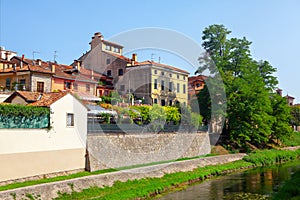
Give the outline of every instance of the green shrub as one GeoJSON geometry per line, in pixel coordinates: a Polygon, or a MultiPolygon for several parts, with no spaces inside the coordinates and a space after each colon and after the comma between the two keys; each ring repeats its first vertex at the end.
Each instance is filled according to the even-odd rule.
{"type": "Polygon", "coordinates": [[[255,151],[244,157],[243,160],[253,163],[258,166],[261,165],[270,165],[272,164],[284,162],[297,159],[300,155],[300,149],[299,149],[295,151],[285,150],[273,150],[255,151]]]}

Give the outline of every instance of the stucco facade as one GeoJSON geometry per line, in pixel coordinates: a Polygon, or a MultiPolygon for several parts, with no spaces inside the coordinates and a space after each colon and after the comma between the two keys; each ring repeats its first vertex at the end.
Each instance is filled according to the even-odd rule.
{"type": "Polygon", "coordinates": [[[140,63],[138,65],[127,67],[126,72],[119,80],[115,87],[121,94],[128,94],[129,92],[137,98],[144,99],[144,104],[176,105],[174,104],[178,103],[187,104],[188,96],[188,75],[189,73],[182,70],[158,63],[150,62],[144,63],[146,64],[140,63]]]}

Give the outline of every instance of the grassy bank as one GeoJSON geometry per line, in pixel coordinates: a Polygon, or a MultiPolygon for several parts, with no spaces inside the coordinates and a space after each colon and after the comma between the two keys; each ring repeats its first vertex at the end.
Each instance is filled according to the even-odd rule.
{"type": "Polygon", "coordinates": [[[242,160],[220,165],[202,167],[190,172],[182,172],[167,174],[161,178],[148,178],[124,182],[117,182],[111,187],[106,187],[102,188],[94,187],[86,189],[80,192],[73,192],[70,194],[60,194],[57,200],[78,199],[87,199],[91,198],[100,199],[145,199],[155,195],[181,187],[194,182],[203,180],[208,177],[218,175],[235,170],[257,166],[264,166],[294,160],[300,157],[300,150],[293,151],[283,150],[266,150],[262,151],[258,151],[251,153],[242,160]]]}

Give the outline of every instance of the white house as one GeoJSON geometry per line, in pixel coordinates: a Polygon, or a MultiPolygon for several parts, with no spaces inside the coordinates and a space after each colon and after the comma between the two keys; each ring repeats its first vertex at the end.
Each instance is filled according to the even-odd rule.
{"type": "Polygon", "coordinates": [[[86,141],[87,133],[87,113],[88,109],[75,97],[71,94],[67,92],[37,94],[33,92],[21,91],[16,91],[5,102],[13,102],[16,104],[26,104],[34,106],[45,106],[50,108],[50,130],[46,129],[0,129],[0,161],[1,165],[0,176],[0,182],[3,181],[28,177],[45,174],[81,169],[85,168],[86,141]]]}

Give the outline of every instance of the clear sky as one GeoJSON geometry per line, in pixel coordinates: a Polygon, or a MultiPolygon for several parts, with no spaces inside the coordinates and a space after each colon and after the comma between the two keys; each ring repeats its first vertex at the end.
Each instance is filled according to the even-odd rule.
{"type": "Polygon", "coordinates": [[[0,23],[0,45],[9,50],[17,51],[19,55],[25,54],[26,57],[32,58],[32,51],[40,52],[34,56],[45,60],[53,60],[54,51],[57,51],[57,61],[61,63],[70,64],[84,52],[88,50],[91,37],[95,32],[101,32],[107,38],[124,31],[137,28],[150,27],[157,27],[171,29],[182,33],[193,39],[200,44],[203,29],[212,24],[223,24],[232,32],[231,37],[245,37],[252,42],[251,49],[255,59],[267,60],[278,70],[276,74],[279,80],[279,86],[283,89],[284,95],[288,94],[297,98],[295,102],[300,102],[300,65],[298,61],[300,55],[299,51],[300,45],[300,0],[247,0],[243,1],[237,0],[212,0],[208,1],[196,0],[181,1],[177,0],[128,0],[112,1],[86,0],[82,1],[66,0],[0,0],[0,23]]]}

